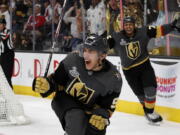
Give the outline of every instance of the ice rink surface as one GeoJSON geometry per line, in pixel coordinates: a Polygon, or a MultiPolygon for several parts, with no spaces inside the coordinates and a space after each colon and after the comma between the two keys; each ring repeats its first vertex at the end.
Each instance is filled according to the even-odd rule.
{"type": "MultiPolygon", "coordinates": [[[[64,133],[58,120],[51,108],[51,100],[28,96],[18,96],[24,107],[25,112],[28,117],[30,118],[31,122],[30,124],[21,126],[0,126],[0,135],[63,135],[64,133]]],[[[144,117],[135,115],[122,113],[116,111],[111,119],[111,125],[108,127],[106,135],[180,135],[180,123],[171,122],[169,121],[165,121],[159,126],[155,126],[149,125],[144,117]]]]}

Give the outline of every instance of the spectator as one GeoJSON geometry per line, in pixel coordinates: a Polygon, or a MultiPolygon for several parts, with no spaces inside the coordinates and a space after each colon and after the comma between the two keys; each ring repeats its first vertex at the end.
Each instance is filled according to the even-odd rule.
{"type": "Polygon", "coordinates": [[[16,16],[20,17],[22,17],[18,19],[24,19],[22,18],[26,17],[28,10],[28,3],[27,5],[28,2],[27,1],[23,2],[23,0],[18,0],[16,3],[16,16]]]}
{"type": "Polygon", "coordinates": [[[70,43],[72,48],[72,50],[76,50],[77,45],[82,42],[82,35],[83,29],[81,10],[74,6],[72,6],[65,14],[64,19],[65,23],[71,23],[71,34],[72,38],[70,43]],[[73,10],[75,10],[75,16],[70,16],[73,10]]]}
{"type": "Polygon", "coordinates": [[[87,17],[88,29],[91,34],[93,34],[102,35],[106,30],[106,22],[105,9],[105,5],[103,0],[92,0],[91,6],[90,7],[87,11],[87,17]]]}
{"type": "MultiPolygon", "coordinates": [[[[32,10],[33,5],[33,1],[31,0],[24,0],[23,5],[24,5],[22,9],[21,7],[20,6],[20,10],[23,9],[24,10],[22,11],[27,10],[27,12],[22,12],[26,14],[26,16],[30,16],[32,14],[33,8],[32,10]],[[23,8],[25,8],[26,6],[26,9],[23,8]]],[[[21,2],[19,3],[23,4],[21,2]]],[[[20,0],[20,1],[21,1],[21,0],[20,0]]]]}
{"type": "Polygon", "coordinates": [[[10,29],[11,24],[10,15],[8,10],[8,6],[5,4],[1,4],[0,7],[0,16],[4,15],[5,16],[6,24],[6,28],[9,29],[10,29]]]}
{"type": "Polygon", "coordinates": [[[115,32],[119,32],[120,30],[120,14],[119,5],[119,1],[115,0],[108,0],[106,12],[106,19],[107,33],[109,34],[115,31],[115,32]]]}
{"type": "Polygon", "coordinates": [[[180,7],[180,0],[177,0],[178,7],[180,7]]]}
{"type": "Polygon", "coordinates": [[[46,8],[48,7],[50,3],[49,0],[44,0],[43,4],[41,5],[43,5],[41,11],[43,12],[41,12],[44,16],[46,8]]]}
{"type": "Polygon", "coordinates": [[[0,6],[2,4],[7,4],[8,2],[8,0],[1,0],[0,2],[0,6]]]}
{"type": "Polygon", "coordinates": [[[32,15],[29,17],[27,22],[24,27],[24,31],[29,30],[33,30],[33,25],[35,25],[35,29],[38,30],[42,29],[43,26],[45,22],[45,17],[41,15],[41,5],[37,4],[35,6],[35,22],[33,22],[33,15],[32,15]]]}
{"type": "Polygon", "coordinates": [[[143,8],[141,3],[140,0],[126,0],[125,2],[124,13],[124,17],[131,16],[135,19],[135,26],[139,28],[143,26],[144,22],[143,21],[143,8]]]}
{"type": "Polygon", "coordinates": [[[25,35],[21,35],[21,43],[20,50],[32,50],[32,39],[31,41],[32,36],[31,38],[28,34],[23,34],[25,35]]]}
{"type": "Polygon", "coordinates": [[[55,0],[50,0],[50,3],[45,10],[45,14],[44,15],[47,23],[49,24],[53,23],[58,24],[60,13],[61,15],[62,6],[55,0]]]}
{"type": "Polygon", "coordinates": [[[32,50],[32,43],[31,39],[32,37],[27,34],[23,34],[18,32],[14,33],[13,34],[13,38],[12,36],[13,42],[13,43],[15,50],[27,50],[25,51],[29,50],[32,50]]]}
{"type": "MultiPolygon", "coordinates": [[[[58,1],[56,0],[49,0],[50,2],[50,4],[46,7],[44,15],[46,20],[46,24],[45,27],[46,27],[45,31],[47,34],[48,39],[50,37],[51,40],[52,38],[51,42],[53,42],[55,39],[55,31],[58,24],[60,15],[61,15],[62,7],[58,1]]],[[[62,25],[61,28],[63,27],[62,25]]]]}
{"type": "Polygon", "coordinates": [[[13,44],[15,49],[18,50],[20,49],[21,43],[21,34],[19,33],[13,33],[12,38],[13,44]]]}
{"type": "Polygon", "coordinates": [[[28,31],[32,32],[34,26],[35,30],[34,28],[35,32],[35,36],[37,40],[35,41],[38,41],[36,45],[36,50],[40,50],[42,49],[42,45],[41,43],[43,32],[42,34],[45,22],[46,21],[44,16],[41,15],[41,5],[37,4],[35,6],[35,17],[32,16],[34,15],[31,15],[28,19],[28,20],[24,26],[23,33],[26,31],[28,31]],[[34,20],[33,18],[35,18],[35,21],[32,20],[34,20]]]}

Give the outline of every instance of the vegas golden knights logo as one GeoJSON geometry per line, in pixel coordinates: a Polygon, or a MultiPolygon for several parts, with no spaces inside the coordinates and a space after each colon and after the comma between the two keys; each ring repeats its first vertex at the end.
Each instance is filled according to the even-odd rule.
{"type": "Polygon", "coordinates": [[[137,42],[131,42],[127,44],[129,45],[126,45],[126,49],[127,55],[130,59],[136,59],[138,56],[139,58],[140,52],[141,54],[140,50],[140,46],[139,41],[135,41],[137,42]]]}
{"type": "Polygon", "coordinates": [[[82,82],[79,77],[76,77],[70,84],[66,90],[66,93],[72,96],[78,100],[85,104],[88,104],[95,91],[92,89],[88,88],[85,84],[85,83],[82,82]]]}

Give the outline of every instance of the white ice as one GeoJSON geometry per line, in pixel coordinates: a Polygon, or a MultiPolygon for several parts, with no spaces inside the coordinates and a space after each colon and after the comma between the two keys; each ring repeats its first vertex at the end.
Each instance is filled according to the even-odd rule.
{"type": "MultiPolygon", "coordinates": [[[[26,115],[30,118],[31,122],[29,125],[17,126],[1,126],[0,129],[0,135],[63,135],[64,133],[58,120],[51,108],[51,100],[28,96],[18,96],[20,101],[23,103],[24,108],[26,115]]],[[[111,125],[108,127],[106,135],[180,135],[180,123],[171,122],[166,120],[159,126],[154,126],[147,124],[147,122],[143,116],[138,116],[136,115],[117,112],[116,111],[111,119],[111,125]]]]}

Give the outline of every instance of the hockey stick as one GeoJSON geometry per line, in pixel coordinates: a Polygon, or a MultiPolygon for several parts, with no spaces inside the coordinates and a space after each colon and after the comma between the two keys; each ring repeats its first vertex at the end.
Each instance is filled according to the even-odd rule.
{"type": "Polygon", "coordinates": [[[44,77],[48,77],[47,76],[49,69],[52,58],[52,56],[54,52],[54,48],[56,44],[56,41],[58,37],[59,33],[62,23],[63,17],[64,17],[65,9],[66,4],[67,0],[64,0],[64,1],[61,14],[59,20],[58,25],[56,29],[55,36],[55,41],[54,39],[53,43],[50,54],[48,59],[47,64],[44,75],[44,77]]]}

